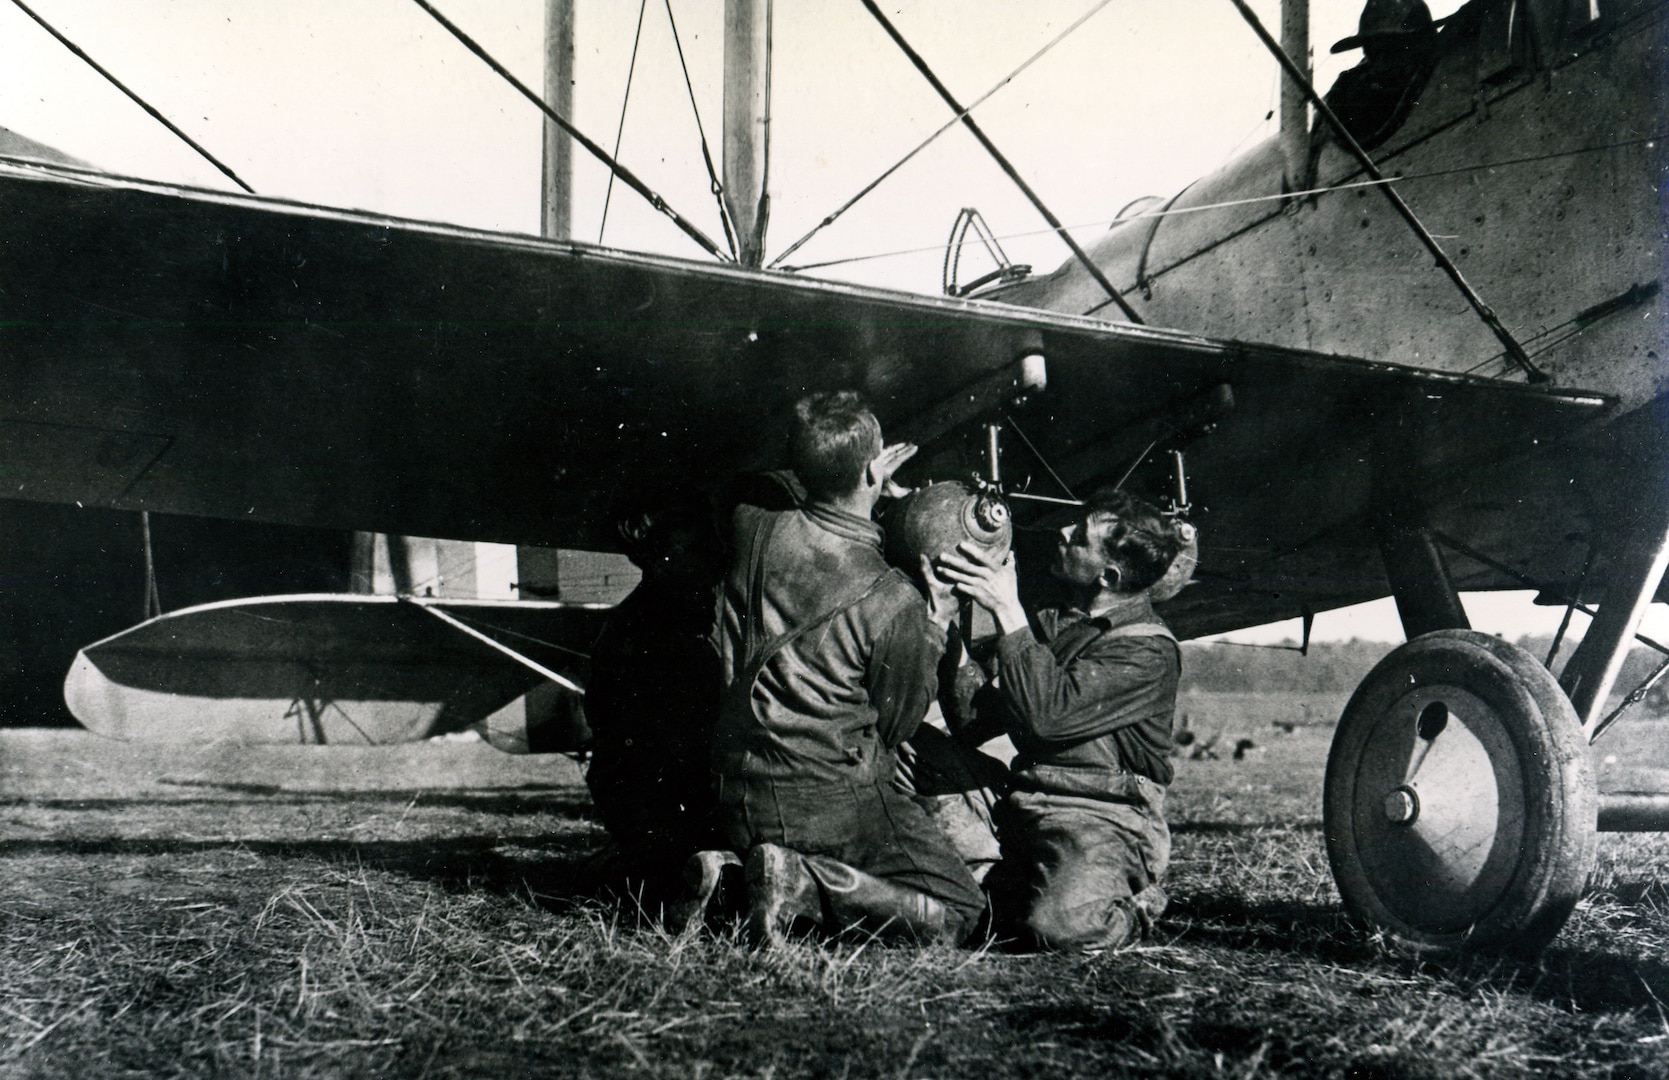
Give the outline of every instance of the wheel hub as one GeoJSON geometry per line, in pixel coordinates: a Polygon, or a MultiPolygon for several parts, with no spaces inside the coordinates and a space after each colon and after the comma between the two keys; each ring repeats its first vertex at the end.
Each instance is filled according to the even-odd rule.
{"type": "Polygon", "coordinates": [[[1417,820],[1419,812],[1419,801],[1416,792],[1408,785],[1400,785],[1385,796],[1384,807],[1387,821],[1394,825],[1411,825],[1417,820]]]}

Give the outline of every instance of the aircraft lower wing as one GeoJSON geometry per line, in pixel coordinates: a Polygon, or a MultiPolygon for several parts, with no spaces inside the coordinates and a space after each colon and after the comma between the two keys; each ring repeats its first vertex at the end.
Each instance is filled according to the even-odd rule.
{"type": "Polygon", "coordinates": [[[106,738],[201,742],[386,745],[476,728],[499,748],[522,752],[540,748],[537,727],[565,715],[560,698],[583,687],[587,655],[601,628],[605,608],[532,601],[520,602],[405,600],[390,596],[311,594],[218,602],[168,613],[80,650],[65,681],[65,700],[78,722],[106,738]],[[539,660],[516,659],[493,641],[539,660]],[[548,668],[565,686],[548,679],[534,665],[548,668]]]}
{"type": "MultiPolygon", "coordinates": [[[[1538,388],[972,301],[924,297],[766,273],[151,184],[42,165],[0,162],[0,492],[4,497],[424,535],[610,549],[612,500],[634,486],[712,486],[739,469],[772,464],[783,407],[806,390],[854,386],[868,394],[888,431],[925,444],[917,474],[962,475],[980,464],[979,422],[1004,401],[1024,356],[1044,356],[1049,386],[1008,419],[1040,454],[1006,439],[1005,480],[1031,475],[1035,492],[1060,496],[1042,461],[1077,493],[1121,478],[1150,497],[1171,491],[1169,448],[1181,448],[1203,546],[1199,582],[1170,605],[1179,633],[1207,633],[1386,594],[1369,524],[1392,491],[1469,536],[1493,527],[1510,562],[1525,543],[1558,544],[1570,520],[1521,512],[1557,497],[1563,458],[1480,486],[1481,470],[1545,450],[1614,406],[1600,395],[1538,388]]],[[[1514,584],[1499,574],[1472,574],[1476,588],[1514,584]]],[[[1048,520],[1023,503],[1019,522],[1048,520]]]]}

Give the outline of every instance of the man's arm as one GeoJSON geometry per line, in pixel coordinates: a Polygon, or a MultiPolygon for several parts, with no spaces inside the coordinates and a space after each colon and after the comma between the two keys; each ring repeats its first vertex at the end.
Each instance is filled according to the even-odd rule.
{"type": "Polygon", "coordinates": [[[979,746],[1008,732],[1011,726],[1008,708],[991,676],[996,669],[995,642],[988,640],[981,645],[980,652],[984,662],[974,659],[958,636],[952,634],[938,669],[939,703],[950,733],[960,743],[967,746],[979,746]]]}
{"type": "Polygon", "coordinates": [[[865,684],[877,713],[877,733],[882,744],[891,750],[913,734],[937,694],[937,665],[945,648],[946,630],[929,618],[925,606],[918,602],[906,604],[878,628],[866,674],[865,684]]]}
{"type": "Polygon", "coordinates": [[[1041,740],[1070,742],[1098,737],[1138,722],[1166,709],[1176,659],[1175,645],[1165,637],[1127,637],[1095,643],[1064,665],[1048,647],[1036,641],[1029,629],[1005,635],[998,648],[1001,693],[1022,731],[1041,740]]]}

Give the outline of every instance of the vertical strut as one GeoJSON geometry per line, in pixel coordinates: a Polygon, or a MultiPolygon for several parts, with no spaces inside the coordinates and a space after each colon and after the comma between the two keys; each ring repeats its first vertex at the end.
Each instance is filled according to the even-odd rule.
{"type": "MultiPolygon", "coordinates": [[[[1669,500],[1642,507],[1634,520],[1622,529],[1603,598],[1588,629],[1559,679],[1582,721],[1585,733],[1592,738],[1604,713],[1606,699],[1614,685],[1640,623],[1669,566],[1669,500]]],[[[1659,484],[1646,488],[1657,496],[1663,489],[1659,484]]]]}
{"type": "MultiPolygon", "coordinates": [[[[1471,628],[1467,616],[1429,522],[1423,501],[1408,484],[1382,481],[1373,526],[1380,548],[1388,581],[1408,640],[1436,630],[1471,628]]],[[[1403,472],[1399,462],[1381,447],[1380,476],[1396,476],[1403,472]]]]}
{"type": "Polygon", "coordinates": [[[1381,522],[1379,533],[1380,545],[1387,575],[1405,633],[1409,640],[1437,629],[1469,629],[1469,621],[1432,534],[1428,528],[1400,523],[1381,522]]]}

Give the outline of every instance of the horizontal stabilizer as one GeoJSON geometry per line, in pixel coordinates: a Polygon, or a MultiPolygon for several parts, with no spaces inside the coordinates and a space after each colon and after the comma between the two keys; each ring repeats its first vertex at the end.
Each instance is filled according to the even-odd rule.
{"type": "Polygon", "coordinates": [[[424,601],[422,606],[391,596],[316,594],[245,599],[201,605],[160,616],[80,650],[65,682],[65,700],[71,712],[87,729],[111,738],[198,742],[383,745],[417,740],[482,725],[496,746],[526,750],[528,733],[508,730],[516,705],[572,712],[575,695],[540,676],[532,667],[432,616],[423,606],[442,608],[455,619],[515,650],[539,656],[539,663],[583,687],[586,657],[607,611],[597,606],[525,601],[424,601]]]}

